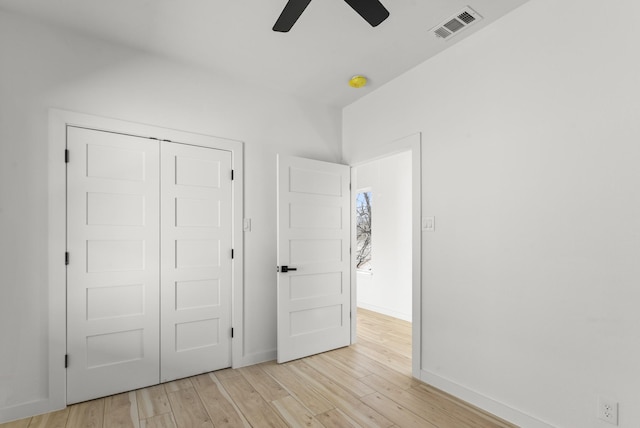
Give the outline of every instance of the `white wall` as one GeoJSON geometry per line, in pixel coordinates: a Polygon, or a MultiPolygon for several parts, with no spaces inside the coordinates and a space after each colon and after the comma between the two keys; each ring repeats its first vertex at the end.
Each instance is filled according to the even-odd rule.
{"type": "Polygon", "coordinates": [[[412,161],[411,152],[404,152],[356,166],[356,189],[368,188],[372,193],[372,273],[357,272],[357,302],[358,306],[408,321],[412,321],[412,296],[411,199],[412,161]]]}
{"type": "Polygon", "coordinates": [[[39,24],[0,11],[0,421],[22,416],[27,409],[46,408],[48,396],[47,322],[48,318],[47,238],[47,173],[48,109],[52,107],[245,141],[245,216],[252,219],[252,231],[245,235],[245,350],[243,361],[248,364],[274,358],[276,344],[275,307],[276,303],[275,206],[275,157],[277,152],[335,162],[340,160],[341,119],[339,110],[318,106],[219,78],[214,74],[106,43],[84,38],[68,32],[39,24]]]}
{"type": "Polygon", "coordinates": [[[620,427],[640,427],[640,197],[640,34],[634,26],[619,23],[640,13],[640,3],[634,0],[605,1],[601,0],[532,0],[510,14],[350,106],[343,112],[343,142],[346,161],[357,162],[384,150],[385,141],[419,131],[423,132],[423,214],[436,216],[436,233],[423,233],[422,372],[425,379],[525,426],[590,427],[612,426],[596,419],[596,396],[601,394],[620,402],[620,427]]]}

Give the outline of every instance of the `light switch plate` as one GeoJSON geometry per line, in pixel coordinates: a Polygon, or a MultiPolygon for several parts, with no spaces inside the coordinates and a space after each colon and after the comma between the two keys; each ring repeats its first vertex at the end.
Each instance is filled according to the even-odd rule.
{"type": "Polygon", "coordinates": [[[431,216],[427,216],[429,217],[423,217],[422,220],[422,229],[425,231],[435,231],[435,217],[431,216]]]}

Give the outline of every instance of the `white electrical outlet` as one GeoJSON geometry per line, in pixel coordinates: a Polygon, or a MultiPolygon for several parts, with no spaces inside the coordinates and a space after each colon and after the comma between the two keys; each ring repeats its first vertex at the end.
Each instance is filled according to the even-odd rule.
{"type": "Polygon", "coordinates": [[[598,418],[607,422],[614,425],[618,425],[618,403],[612,400],[602,397],[598,397],[598,418]]]}

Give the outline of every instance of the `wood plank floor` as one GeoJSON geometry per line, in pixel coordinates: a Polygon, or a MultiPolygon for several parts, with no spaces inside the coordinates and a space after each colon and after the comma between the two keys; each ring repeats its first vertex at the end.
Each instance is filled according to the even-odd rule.
{"type": "Polygon", "coordinates": [[[358,309],[358,341],[356,345],[280,365],[270,362],[239,369],[227,369],[70,406],[64,410],[0,425],[0,428],[101,428],[124,427],[146,428],[239,427],[370,427],[477,428],[510,428],[514,426],[491,416],[411,377],[411,324],[366,310],[358,309]]]}

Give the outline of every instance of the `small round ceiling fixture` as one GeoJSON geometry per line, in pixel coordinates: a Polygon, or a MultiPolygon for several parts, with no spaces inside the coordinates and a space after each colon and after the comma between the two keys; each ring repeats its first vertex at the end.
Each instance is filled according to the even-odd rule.
{"type": "Polygon", "coordinates": [[[359,88],[364,87],[367,83],[367,79],[365,76],[359,75],[354,75],[349,81],[349,85],[354,88],[359,88]]]}

